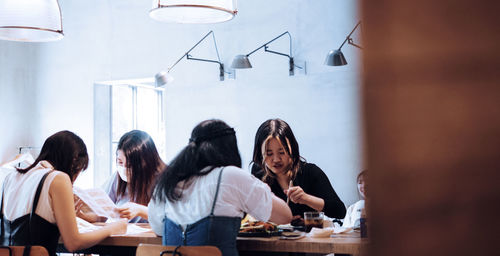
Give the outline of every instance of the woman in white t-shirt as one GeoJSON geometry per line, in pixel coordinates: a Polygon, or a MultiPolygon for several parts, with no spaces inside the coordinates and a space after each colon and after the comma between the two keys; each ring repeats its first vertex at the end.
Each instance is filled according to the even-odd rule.
{"type": "Polygon", "coordinates": [[[347,210],[347,212],[342,225],[344,227],[359,228],[360,226],[360,220],[363,209],[364,211],[365,203],[365,187],[366,171],[363,171],[357,175],[357,183],[358,191],[362,199],[351,205],[347,210]]]}
{"type": "Polygon", "coordinates": [[[241,169],[241,159],[239,154],[234,130],[221,120],[206,120],[195,127],[192,132],[189,144],[177,155],[160,177],[152,199],[149,205],[149,221],[155,233],[163,237],[163,245],[213,245],[218,247],[224,256],[233,255],[238,255],[236,248],[236,238],[240,225],[241,218],[245,212],[262,221],[272,221],[279,224],[289,223],[292,216],[289,208],[284,201],[273,195],[267,185],[241,169]]]}
{"type": "Polygon", "coordinates": [[[42,245],[47,249],[50,255],[54,255],[60,235],[67,250],[72,251],[91,247],[112,234],[121,234],[126,232],[126,221],[107,224],[98,230],[84,233],[79,233],[76,221],[72,184],[81,171],[85,170],[88,165],[88,156],[85,144],[81,138],[69,131],[61,131],[49,137],[44,143],[39,155],[33,164],[24,169],[19,169],[8,174],[3,183],[2,190],[2,232],[0,240],[4,246],[17,245],[42,245]],[[24,237],[31,237],[31,241],[26,241],[24,237]]]}

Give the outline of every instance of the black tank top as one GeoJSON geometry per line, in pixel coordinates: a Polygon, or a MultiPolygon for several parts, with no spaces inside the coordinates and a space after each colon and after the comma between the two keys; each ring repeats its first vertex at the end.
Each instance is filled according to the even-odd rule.
{"type": "Polygon", "coordinates": [[[59,231],[57,225],[49,222],[35,213],[38,203],[41,191],[45,180],[52,171],[49,171],[43,176],[38,185],[34,199],[32,208],[30,213],[11,221],[4,218],[3,205],[4,188],[3,188],[0,210],[1,226],[0,241],[3,246],[26,246],[39,245],[44,247],[48,250],[49,254],[55,256],[59,238],[59,231]]]}

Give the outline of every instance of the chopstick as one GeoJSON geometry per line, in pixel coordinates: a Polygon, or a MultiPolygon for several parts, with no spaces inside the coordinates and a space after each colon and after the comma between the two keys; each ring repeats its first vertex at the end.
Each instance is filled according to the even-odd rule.
{"type": "MultiPolygon", "coordinates": [[[[291,178],[290,180],[288,190],[289,190],[292,185],[293,185],[292,180],[291,178]]],[[[289,203],[289,197],[287,192],[287,201],[286,202],[288,206],[289,203]]]]}

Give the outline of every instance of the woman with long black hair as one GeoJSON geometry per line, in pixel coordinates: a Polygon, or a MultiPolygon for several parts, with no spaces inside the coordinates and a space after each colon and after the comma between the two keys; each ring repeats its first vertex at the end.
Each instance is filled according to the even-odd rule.
{"type": "Polygon", "coordinates": [[[290,210],[284,201],[273,195],[267,185],[241,169],[241,162],[234,130],[221,120],[206,120],[197,125],[193,130],[188,145],[174,158],[160,178],[149,206],[149,220],[152,228],[159,235],[163,236],[163,245],[213,245],[218,247],[225,256],[232,255],[238,255],[236,248],[236,237],[239,230],[241,219],[245,211],[257,219],[265,221],[272,221],[280,224],[289,223],[292,217],[290,210]]]}
{"type": "Polygon", "coordinates": [[[104,187],[106,191],[112,200],[118,207],[120,217],[129,219],[131,223],[142,222],[147,222],[148,217],[147,206],[150,200],[152,194],[152,190],[160,173],[165,169],[166,165],[161,159],[152,138],[146,132],[139,130],[133,130],[122,135],[117,146],[116,159],[117,172],[113,174],[111,178],[104,187]]]}
{"type": "Polygon", "coordinates": [[[284,200],[290,199],[289,205],[294,216],[294,220],[291,224],[302,225],[304,212],[313,211],[322,211],[328,216],[334,218],[344,218],[346,211],[345,205],[336,194],[327,176],[319,167],[312,163],[308,163],[300,156],[298,143],[289,125],[284,121],[280,119],[270,119],[261,124],[256,132],[252,165],[252,174],[261,179],[268,184],[275,195],[284,200]]]}

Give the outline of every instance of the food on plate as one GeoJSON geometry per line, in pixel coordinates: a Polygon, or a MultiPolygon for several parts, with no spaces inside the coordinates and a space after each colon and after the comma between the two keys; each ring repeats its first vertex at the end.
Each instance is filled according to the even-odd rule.
{"type": "Polygon", "coordinates": [[[278,228],[276,224],[271,222],[255,221],[249,221],[242,223],[240,227],[240,233],[268,233],[277,232],[278,228]]]}
{"type": "Polygon", "coordinates": [[[294,217],[291,222],[291,225],[294,226],[304,226],[304,219],[300,217],[294,217]]]}

